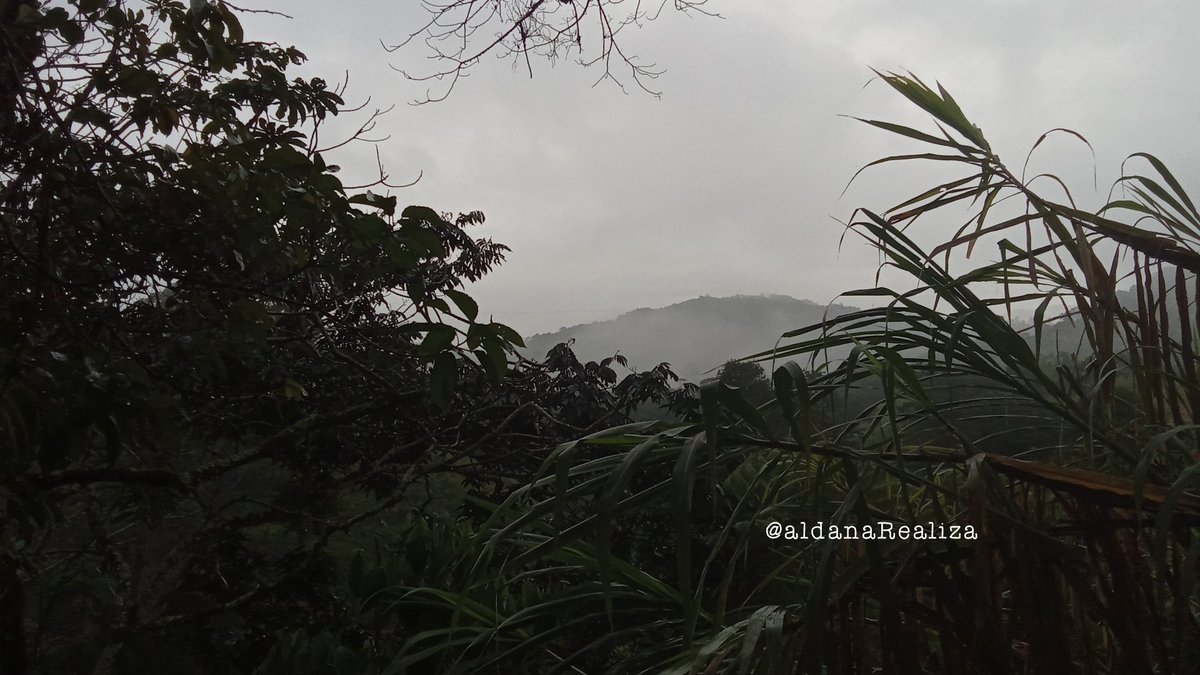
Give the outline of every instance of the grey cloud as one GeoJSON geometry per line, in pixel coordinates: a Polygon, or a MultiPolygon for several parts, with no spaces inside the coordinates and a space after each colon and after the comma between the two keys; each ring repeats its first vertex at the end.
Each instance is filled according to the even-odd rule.
{"type": "MultiPolygon", "coordinates": [[[[783,293],[826,303],[843,290],[872,284],[877,258],[853,238],[839,252],[840,219],[865,203],[878,208],[920,189],[937,173],[906,169],[871,173],[838,198],[854,170],[871,159],[914,147],[837,116],[847,114],[924,123],[924,117],[877,82],[865,88],[870,67],[908,69],[948,87],[1009,163],[1019,163],[1039,133],[1057,125],[1074,127],[1093,139],[1100,168],[1100,199],[1124,155],[1142,149],[1160,153],[1189,185],[1200,179],[1194,122],[1200,84],[1191,71],[1200,49],[1190,32],[1200,21],[1200,7],[1185,2],[1127,5],[1110,2],[786,2],[722,3],[725,21],[669,13],[630,36],[635,51],[666,67],[660,99],[607,85],[591,86],[599,73],[564,64],[534,63],[535,79],[508,63],[485,59],[445,102],[415,108],[406,104],[426,91],[387,67],[420,68],[426,54],[418,44],[388,56],[377,40],[393,40],[422,17],[416,2],[318,3],[306,0],[285,4],[294,21],[255,17],[245,23],[281,42],[295,43],[311,57],[308,71],[333,78],[350,69],[352,101],[371,95],[374,105],[397,105],[380,126],[392,138],[380,148],[396,182],[425,172],[419,184],[400,193],[400,200],[448,210],[483,209],[489,223],[477,231],[514,247],[507,265],[472,289],[485,310],[527,332],[543,331],[641,306],[669,304],[702,294],[783,293]]],[[[1053,139],[1034,163],[1091,186],[1091,153],[1063,139],[1053,139]]],[[[374,150],[359,147],[337,158],[350,175],[369,178],[374,168],[374,150]]]]}

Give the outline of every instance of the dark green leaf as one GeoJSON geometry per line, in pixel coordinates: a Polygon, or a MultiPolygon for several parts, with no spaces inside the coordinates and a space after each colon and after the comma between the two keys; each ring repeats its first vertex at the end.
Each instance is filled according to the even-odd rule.
{"type": "Polygon", "coordinates": [[[443,352],[437,356],[430,377],[430,393],[432,401],[443,410],[448,408],[458,380],[458,362],[454,355],[450,353],[443,352]]]}

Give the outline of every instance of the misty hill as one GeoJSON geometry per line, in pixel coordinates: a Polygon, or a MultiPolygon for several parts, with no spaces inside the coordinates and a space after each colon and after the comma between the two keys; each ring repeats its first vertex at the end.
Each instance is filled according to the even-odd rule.
{"type": "Polygon", "coordinates": [[[646,370],[664,361],[671,363],[673,370],[683,378],[697,382],[727,360],[771,348],[783,332],[820,322],[827,316],[835,316],[854,309],[840,305],[823,305],[782,295],[721,297],[704,296],[661,308],[643,308],[634,310],[611,320],[582,324],[527,338],[527,353],[533,358],[541,358],[555,345],[574,338],[573,350],[582,361],[597,360],[619,352],[628,358],[630,366],[637,370],[646,370]]]}
{"type": "MultiPolygon", "coordinates": [[[[1085,331],[1081,319],[1077,318],[1073,320],[1061,319],[1048,324],[1043,332],[1042,343],[1042,355],[1052,355],[1057,352],[1068,353],[1079,353],[1081,356],[1091,354],[1085,338],[1085,331]]],[[[1182,339],[1182,332],[1180,328],[1180,314],[1174,281],[1168,281],[1166,287],[1167,297],[1159,297],[1156,290],[1152,312],[1152,321],[1161,328],[1163,319],[1161,312],[1165,309],[1166,333],[1176,340],[1182,339]]],[[[1139,302],[1134,286],[1116,292],[1116,297],[1120,306],[1136,314],[1139,302]]],[[[1195,275],[1185,274],[1185,288],[1189,289],[1188,296],[1195,296],[1190,290],[1196,282],[1195,275]]],[[[1117,332],[1116,348],[1120,349],[1124,347],[1123,333],[1117,332]]],[[[1174,267],[1165,266],[1166,279],[1174,279],[1174,267]]],[[[1028,330],[1025,334],[1028,341],[1033,344],[1035,338],[1032,330],[1028,330]]],[[[1025,328],[1030,322],[1022,322],[1020,327],[1025,328]]],[[[1194,335],[1198,329],[1193,329],[1189,332],[1194,335]]]]}

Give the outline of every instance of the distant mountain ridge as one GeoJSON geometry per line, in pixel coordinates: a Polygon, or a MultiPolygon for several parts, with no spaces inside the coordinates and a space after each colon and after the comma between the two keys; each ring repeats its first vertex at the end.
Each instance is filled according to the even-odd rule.
{"type": "MultiPolygon", "coordinates": [[[[526,356],[540,360],[554,345],[574,339],[573,350],[582,361],[599,360],[619,352],[627,358],[631,367],[642,372],[667,361],[682,378],[695,382],[709,376],[726,361],[773,348],[783,333],[856,310],[852,307],[838,304],[825,305],[784,295],[745,295],[714,297],[705,295],[661,308],[638,308],[610,320],[585,323],[527,337],[526,356]]],[[[1048,322],[1041,334],[1042,357],[1053,359],[1058,351],[1075,353],[1084,341],[1082,324],[1062,320],[1048,322]]],[[[1178,340],[1180,336],[1178,310],[1169,295],[1166,307],[1169,319],[1169,333],[1178,340]]],[[[1117,291],[1120,305],[1136,309],[1137,299],[1131,289],[1117,291]]],[[[1032,347],[1036,340],[1027,320],[1014,323],[1032,347]]],[[[834,351],[830,357],[841,358],[845,354],[834,351]]],[[[1194,277],[1189,275],[1187,285],[1194,283],[1194,277]]]]}
{"type": "Polygon", "coordinates": [[[728,360],[771,348],[784,332],[819,322],[826,318],[853,311],[851,307],[834,304],[828,306],[784,295],[740,295],[727,297],[703,296],[661,308],[639,308],[609,320],[582,324],[531,336],[527,340],[527,354],[533,358],[542,358],[554,345],[574,339],[573,350],[582,361],[596,360],[621,352],[635,370],[646,370],[664,361],[671,363],[673,370],[685,379],[696,382],[728,360]]]}

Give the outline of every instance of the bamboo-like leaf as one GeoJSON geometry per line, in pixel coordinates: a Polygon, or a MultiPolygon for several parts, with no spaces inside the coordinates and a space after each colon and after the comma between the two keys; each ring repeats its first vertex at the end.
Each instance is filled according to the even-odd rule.
{"type": "Polygon", "coordinates": [[[811,397],[806,376],[802,368],[794,362],[789,361],[775,370],[772,378],[776,399],[787,420],[794,440],[807,450],[811,448],[811,439],[814,426],[811,416],[811,397]]]}
{"type": "Polygon", "coordinates": [[[627,486],[645,455],[655,448],[662,439],[661,435],[654,435],[628,452],[621,464],[614,472],[598,503],[596,544],[597,554],[597,570],[606,592],[605,603],[606,610],[611,616],[612,602],[609,583],[612,575],[611,537],[617,506],[623,497],[627,486]]]}
{"type": "MultiPolygon", "coordinates": [[[[1195,495],[1185,492],[1189,484],[1196,475],[1200,473],[1200,464],[1196,464],[1183,471],[1165,495],[1156,500],[1160,507],[1156,521],[1154,537],[1154,549],[1160,568],[1166,569],[1167,561],[1167,543],[1172,527],[1180,515],[1188,517],[1182,521],[1189,525],[1196,525],[1200,520],[1196,513],[1197,505],[1200,501],[1195,495]]],[[[1144,499],[1151,500],[1148,487],[1144,499]]]]}
{"type": "MultiPolygon", "coordinates": [[[[705,434],[697,434],[691,438],[682,446],[671,477],[675,488],[675,501],[673,515],[677,570],[680,597],[686,600],[692,597],[692,563],[691,559],[692,539],[692,503],[698,456],[705,444],[705,434]]],[[[689,603],[685,608],[685,624],[687,628],[684,637],[685,644],[691,646],[697,611],[695,603],[689,603]]]]}

